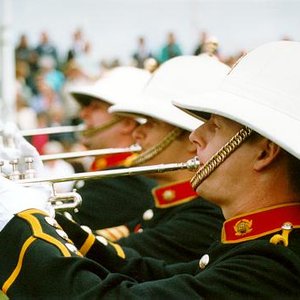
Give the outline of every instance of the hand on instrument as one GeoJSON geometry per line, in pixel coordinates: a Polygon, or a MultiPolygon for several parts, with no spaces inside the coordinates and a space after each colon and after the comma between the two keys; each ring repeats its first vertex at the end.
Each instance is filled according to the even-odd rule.
{"type": "MultiPolygon", "coordinates": [[[[7,224],[14,214],[26,209],[33,208],[42,210],[54,216],[54,210],[51,206],[49,200],[52,193],[52,189],[48,183],[40,184],[34,184],[30,187],[26,187],[0,176],[0,231],[7,224]]],[[[25,168],[25,157],[33,157],[33,166],[37,177],[42,176],[44,171],[43,164],[37,151],[29,142],[27,142],[14,123],[9,123],[1,127],[1,137],[4,142],[0,146],[0,159],[4,160],[5,165],[4,172],[8,174],[9,165],[9,161],[16,159],[19,159],[18,166],[20,172],[24,172],[25,168]]]]}
{"type": "Polygon", "coordinates": [[[1,126],[1,130],[2,144],[0,144],[0,159],[4,160],[4,167],[3,169],[4,173],[8,173],[11,169],[8,162],[13,160],[18,159],[18,167],[20,172],[24,172],[26,168],[25,158],[29,157],[33,157],[33,168],[36,173],[36,177],[40,177],[44,174],[44,169],[43,164],[37,151],[34,146],[33,146],[28,142],[25,139],[21,134],[17,127],[14,123],[8,123],[1,126]]]}

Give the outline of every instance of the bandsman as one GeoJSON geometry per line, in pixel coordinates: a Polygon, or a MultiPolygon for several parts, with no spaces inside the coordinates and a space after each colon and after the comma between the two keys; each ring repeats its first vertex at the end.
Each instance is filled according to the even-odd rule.
{"type": "MultiPolygon", "coordinates": [[[[89,150],[100,149],[128,148],[134,144],[132,133],[139,123],[133,118],[113,116],[108,110],[110,106],[125,101],[129,101],[139,93],[150,78],[150,72],[137,68],[124,66],[122,67],[117,67],[106,73],[94,84],[77,87],[71,90],[70,93],[80,105],[80,116],[87,128],[87,129],[81,137],[81,141],[89,150]]],[[[128,177],[95,179],[86,181],[80,180],[75,186],[83,200],[82,205],[71,212],[74,219],[81,224],[85,224],[94,230],[112,226],[116,226],[121,225],[135,218],[142,213],[152,205],[152,199],[151,190],[156,184],[156,182],[144,176],[137,175],[128,177]]],[[[91,166],[91,171],[121,167],[128,158],[136,154],[131,152],[112,154],[96,157],[91,166]]]]}
{"type": "MultiPolygon", "coordinates": [[[[188,170],[179,170],[177,171],[149,174],[158,184],[152,191],[154,205],[134,221],[122,226],[99,230],[95,232],[111,241],[117,241],[117,253],[122,251],[127,258],[138,255],[152,257],[164,260],[167,264],[186,261],[196,258],[212,243],[219,234],[223,220],[223,216],[218,208],[199,197],[192,188],[189,181],[192,173],[188,170]]],[[[141,93],[137,95],[135,101],[125,102],[114,105],[110,109],[113,115],[131,117],[141,119],[146,119],[146,122],[138,126],[133,132],[134,141],[142,147],[142,153],[129,163],[133,166],[142,166],[185,162],[193,158],[196,154],[195,147],[189,140],[189,135],[192,130],[199,126],[199,121],[195,118],[188,115],[172,105],[171,100],[193,89],[196,91],[209,90],[220,82],[229,70],[227,66],[206,55],[200,56],[182,56],[170,60],[159,67],[141,93]]],[[[70,234],[69,229],[65,226],[65,230],[70,234]]],[[[109,245],[116,247],[115,243],[109,245]]]]}
{"type": "MultiPolygon", "coordinates": [[[[197,153],[202,165],[190,182],[196,191],[221,207],[225,217],[221,239],[214,244],[201,259],[190,263],[177,264],[165,269],[158,268],[154,259],[140,259],[139,269],[127,268],[127,275],[110,272],[99,263],[84,257],[50,217],[41,203],[47,204],[47,198],[32,188],[21,187],[1,178],[1,211],[13,202],[16,209],[2,215],[16,213],[8,222],[1,216],[2,225],[0,251],[1,268],[0,281],[4,292],[11,298],[56,298],[61,297],[83,299],[91,298],[104,299],[122,298],[135,299],[180,299],[184,298],[193,299],[205,298],[216,299],[299,299],[300,293],[300,242],[299,227],[300,219],[299,202],[300,144],[299,135],[300,123],[299,84],[300,60],[299,55],[300,43],[281,41],[264,45],[250,52],[240,60],[215,91],[178,99],[176,105],[205,121],[190,137],[197,147],[197,153]],[[21,211],[16,207],[25,200],[28,210],[21,211]],[[141,275],[144,268],[148,268],[148,280],[141,275]],[[22,199],[17,195],[17,191],[23,191],[22,199]]],[[[26,209],[25,204],[20,209],[26,209]]]]}

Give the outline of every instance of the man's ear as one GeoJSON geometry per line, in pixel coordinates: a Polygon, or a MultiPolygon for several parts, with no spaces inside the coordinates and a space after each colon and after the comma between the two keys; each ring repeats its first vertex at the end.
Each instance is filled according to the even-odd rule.
{"type": "Polygon", "coordinates": [[[123,134],[131,134],[136,127],[137,126],[137,122],[132,118],[128,117],[126,117],[120,122],[122,122],[122,126],[121,131],[123,134]]]}
{"type": "Polygon", "coordinates": [[[260,171],[269,166],[278,156],[281,150],[280,146],[279,146],[273,142],[267,139],[262,139],[258,144],[258,151],[259,151],[254,164],[254,168],[256,171],[260,171]]]}

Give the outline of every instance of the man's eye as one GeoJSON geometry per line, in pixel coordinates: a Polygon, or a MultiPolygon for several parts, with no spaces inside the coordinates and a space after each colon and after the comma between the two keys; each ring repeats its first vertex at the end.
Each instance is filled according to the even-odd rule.
{"type": "Polygon", "coordinates": [[[153,126],[153,125],[157,124],[157,121],[156,121],[152,119],[148,119],[147,122],[149,124],[153,126]]]}

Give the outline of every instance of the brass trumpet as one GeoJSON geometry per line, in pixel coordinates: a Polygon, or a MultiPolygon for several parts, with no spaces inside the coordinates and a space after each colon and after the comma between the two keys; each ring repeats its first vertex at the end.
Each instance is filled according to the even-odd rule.
{"type": "Polygon", "coordinates": [[[128,147],[122,148],[107,148],[103,149],[91,150],[79,151],[54,154],[41,155],[40,157],[42,161],[46,161],[60,159],[70,159],[88,156],[99,156],[112,154],[127,153],[139,152],[141,151],[141,147],[139,145],[135,144],[128,147]]]}
{"type": "Polygon", "coordinates": [[[196,157],[185,162],[179,163],[162,164],[145,166],[114,169],[90,172],[77,173],[71,176],[64,176],[57,178],[36,178],[20,179],[16,182],[28,186],[33,184],[46,183],[51,183],[53,191],[53,195],[50,197],[49,201],[55,210],[62,210],[73,209],[80,205],[82,200],[81,196],[74,189],[72,192],[64,193],[56,193],[54,185],[55,183],[80,180],[99,179],[109,178],[113,177],[122,176],[141,175],[153,173],[161,173],[165,172],[181,170],[186,169],[191,171],[195,171],[199,167],[200,163],[197,157],[196,157]]]}
{"type": "Polygon", "coordinates": [[[178,163],[163,164],[144,166],[115,169],[90,172],[84,172],[75,174],[71,176],[64,176],[57,178],[38,178],[24,179],[18,180],[18,184],[19,183],[26,185],[49,182],[53,184],[61,182],[81,180],[95,179],[99,179],[115,177],[120,176],[141,175],[153,173],[161,173],[171,171],[175,171],[185,169],[189,170],[194,171],[199,167],[200,163],[197,157],[191,159],[186,162],[178,163]]]}
{"type": "Polygon", "coordinates": [[[49,135],[53,134],[72,133],[78,133],[83,136],[86,137],[91,137],[98,133],[106,130],[117,123],[120,122],[121,118],[115,115],[112,119],[100,125],[95,127],[89,128],[84,124],[75,125],[50,127],[40,128],[25,130],[21,130],[21,133],[24,137],[29,136],[43,135],[45,134],[49,135]]]}
{"type": "Polygon", "coordinates": [[[49,134],[54,134],[67,133],[71,133],[82,132],[86,130],[86,126],[83,124],[78,124],[80,125],[60,126],[52,127],[40,128],[24,130],[21,130],[21,134],[25,137],[26,136],[31,136],[49,134]]]}

